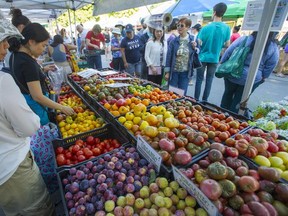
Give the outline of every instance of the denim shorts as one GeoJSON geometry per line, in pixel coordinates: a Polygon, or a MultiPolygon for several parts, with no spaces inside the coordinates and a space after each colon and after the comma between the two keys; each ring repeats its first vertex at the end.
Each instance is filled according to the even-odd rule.
{"type": "Polygon", "coordinates": [[[126,71],[133,76],[135,76],[140,77],[141,75],[141,63],[140,61],[136,63],[128,63],[128,69],[127,67],[126,71]]]}

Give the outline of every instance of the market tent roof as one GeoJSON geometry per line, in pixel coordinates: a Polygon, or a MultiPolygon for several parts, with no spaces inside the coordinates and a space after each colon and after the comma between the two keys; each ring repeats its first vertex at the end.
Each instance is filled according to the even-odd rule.
{"type": "MultiPolygon", "coordinates": [[[[246,9],[248,0],[242,0],[238,2],[240,3],[238,4],[232,4],[227,6],[227,10],[224,16],[225,19],[230,18],[238,18],[243,17],[246,9]]],[[[211,18],[213,11],[214,10],[211,10],[203,13],[203,18],[211,18]]]]}
{"type": "Polygon", "coordinates": [[[168,1],[172,1],[170,0],[95,0],[94,6],[93,15],[96,16],[109,13],[111,12],[115,12],[133,8],[135,8],[148,5],[165,2],[168,1]]]}
{"type": "Polygon", "coordinates": [[[94,4],[92,0],[3,0],[1,1],[0,2],[0,7],[1,9],[6,8],[14,8],[12,7],[23,9],[30,9],[28,10],[37,9],[78,9],[88,4],[94,4]]]}

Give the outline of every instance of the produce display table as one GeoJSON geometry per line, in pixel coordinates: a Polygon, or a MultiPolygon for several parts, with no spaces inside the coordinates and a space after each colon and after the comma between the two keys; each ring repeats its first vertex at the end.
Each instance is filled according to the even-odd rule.
{"type": "Polygon", "coordinates": [[[70,118],[58,112],[56,120],[63,139],[53,141],[62,204],[58,214],[69,215],[220,215],[233,215],[237,213],[255,215],[261,210],[261,215],[286,215],[288,208],[288,187],[287,183],[288,175],[288,141],[276,133],[249,126],[247,118],[230,112],[212,104],[197,102],[192,98],[182,97],[173,92],[164,90],[150,82],[119,73],[102,73],[112,69],[105,69],[85,78],[75,74],[69,75],[69,92],[62,94],[59,100],[71,105],[77,114],[70,118]]]}

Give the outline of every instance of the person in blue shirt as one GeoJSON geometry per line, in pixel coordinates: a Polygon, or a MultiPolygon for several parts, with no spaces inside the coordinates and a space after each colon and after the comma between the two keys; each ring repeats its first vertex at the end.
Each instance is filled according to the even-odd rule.
{"type": "Polygon", "coordinates": [[[133,27],[131,24],[127,24],[125,28],[126,33],[126,37],[122,39],[120,47],[121,47],[122,58],[123,60],[124,66],[127,72],[133,76],[135,76],[140,77],[141,75],[141,52],[140,54],[141,46],[140,37],[136,35],[135,34],[133,27]]]}
{"type": "Polygon", "coordinates": [[[118,28],[114,28],[112,31],[111,45],[112,57],[112,64],[114,69],[118,71],[123,71],[124,69],[124,65],[122,57],[120,45],[123,38],[122,38],[121,34],[121,30],[118,28]]]}
{"type": "Polygon", "coordinates": [[[198,41],[200,45],[200,52],[199,57],[202,64],[202,67],[197,70],[196,78],[196,82],[194,96],[197,101],[200,97],[202,83],[204,78],[205,71],[206,69],[206,78],[205,89],[202,98],[203,101],[207,101],[210,93],[213,80],[217,65],[219,61],[220,53],[223,47],[228,47],[230,43],[230,30],[229,26],[222,22],[222,18],[226,12],[227,6],[225,3],[217,3],[213,8],[213,22],[209,24],[202,28],[198,35],[198,41]]]}
{"type": "MultiPolygon", "coordinates": [[[[247,37],[246,46],[250,46],[250,51],[244,63],[243,74],[239,79],[233,78],[225,78],[224,80],[225,84],[225,88],[224,93],[222,97],[221,103],[221,107],[222,107],[236,113],[239,111],[241,99],[248,74],[256,39],[257,33],[258,32],[254,32],[247,37]]],[[[276,66],[279,59],[279,50],[276,43],[275,38],[276,34],[274,32],[270,32],[265,47],[263,55],[261,59],[259,67],[257,72],[252,90],[252,92],[269,77],[273,70],[276,66]]],[[[233,52],[235,48],[241,45],[244,40],[245,40],[246,36],[242,36],[232,43],[225,52],[221,59],[220,63],[227,61],[233,52]]]]}

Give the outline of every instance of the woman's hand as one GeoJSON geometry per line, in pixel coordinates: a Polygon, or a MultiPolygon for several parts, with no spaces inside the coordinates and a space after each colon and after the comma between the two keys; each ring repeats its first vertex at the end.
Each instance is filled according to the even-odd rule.
{"type": "Polygon", "coordinates": [[[128,63],[126,63],[128,62],[124,63],[124,66],[127,70],[128,66],[128,63]]]}
{"type": "Polygon", "coordinates": [[[157,75],[157,71],[155,67],[154,66],[150,66],[150,68],[153,74],[156,75],[157,75]]]}
{"type": "Polygon", "coordinates": [[[165,76],[165,80],[167,80],[168,82],[169,78],[169,73],[166,73],[165,76]]]}
{"type": "Polygon", "coordinates": [[[96,49],[100,49],[100,47],[96,45],[94,45],[95,50],[96,49]]]}
{"type": "Polygon", "coordinates": [[[195,49],[197,45],[198,44],[194,41],[192,41],[191,44],[193,49],[195,49]]]}
{"type": "Polygon", "coordinates": [[[43,71],[46,72],[51,71],[55,71],[56,69],[56,65],[54,64],[49,64],[51,65],[47,65],[43,67],[43,71]]]}
{"type": "Polygon", "coordinates": [[[73,109],[71,107],[67,106],[62,106],[61,111],[62,112],[67,115],[73,115],[75,113],[73,109]]]}

